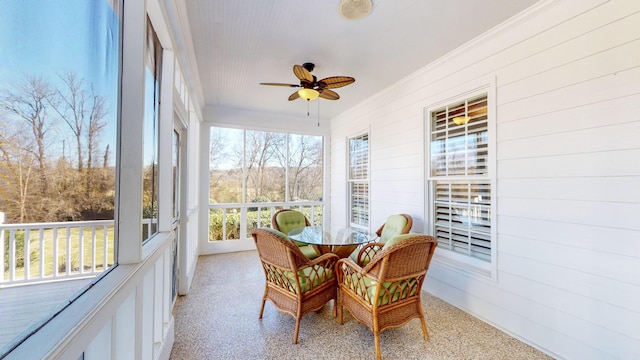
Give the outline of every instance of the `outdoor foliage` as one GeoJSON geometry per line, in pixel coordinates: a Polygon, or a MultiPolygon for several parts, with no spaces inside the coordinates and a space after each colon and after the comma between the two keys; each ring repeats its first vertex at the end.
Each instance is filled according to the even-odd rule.
{"type": "MultiPolygon", "coordinates": [[[[270,207],[261,208],[260,215],[260,222],[258,225],[258,212],[256,208],[255,212],[251,210],[247,211],[247,236],[250,237],[250,230],[259,227],[271,227],[271,221],[272,215],[270,207]]],[[[216,241],[223,240],[223,209],[211,209],[209,215],[209,241],[216,241]]],[[[239,208],[227,209],[226,218],[226,239],[231,240],[240,238],[240,226],[241,213],[239,208]]],[[[322,225],[322,206],[315,206],[313,220],[311,216],[311,207],[306,207],[301,210],[314,225],[322,225]]],[[[273,211],[274,213],[281,208],[274,208],[273,211]]]]}
{"type": "Polygon", "coordinates": [[[45,222],[78,220],[113,219],[114,206],[115,169],[111,163],[111,151],[108,144],[101,143],[104,128],[107,124],[106,116],[110,111],[104,97],[94,93],[92,86],[71,72],[50,80],[40,77],[27,77],[0,90],[0,164],[0,211],[5,212],[5,223],[45,222]]]}
{"type": "MultiPolygon", "coordinates": [[[[24,267],[25,254],[24,243],[24,232],[19,232],[15,234],[15,267],[24,267]]],[[[9,234],[7,231],[4,235],[4,254],[10,254],[10,245],[9,234]]],[[[31,249],[29,259],[30,257],[31,262],[38,261],[38,251],[31,249]]],[[[9,256],[5,256],[4,263],[4,268],[3,272],[9,269],[9,256]]]]}

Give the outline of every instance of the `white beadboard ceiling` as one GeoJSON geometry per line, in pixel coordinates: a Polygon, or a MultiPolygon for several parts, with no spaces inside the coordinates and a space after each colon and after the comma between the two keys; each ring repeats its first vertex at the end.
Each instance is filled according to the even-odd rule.
{"type": "MultiPolygon", "coordinates": [[[[373,10],[367,17],[356,20],[346,20],[338,12],[339,0],[176,0],[186,12],[188,26],[192,41],[192,53],[196,57],[188,61],[199,78],[204,102],[203,106],[245,110],[293,116],[307,116],[306,100],[287,101],[288,96],[297,89],[285,87],[263,86],[259,82],[299,83],[292,71],[293,65],[311,62],[317,64],[313,73],[319,79],[330,76],[344,75],[355,77],[356,83],[335,90],[341,98],[335,101],[320,99],[320,118],[330,119],[442,56],[534,4],[537,0],[373,0],[373,10]]],[[[317,116],[318,105],[313,101],[310,105],[312,116],[317,116]]]]}

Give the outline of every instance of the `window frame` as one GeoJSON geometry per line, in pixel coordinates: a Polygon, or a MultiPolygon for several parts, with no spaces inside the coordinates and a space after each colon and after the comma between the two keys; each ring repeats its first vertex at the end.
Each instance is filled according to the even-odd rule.
{"type": "Polygon", "coordinates": [[[490,231],[491,253],[489,262],[463,254],[438,247],[433,259],[437,262],[456,271],[462,271],[468,274],[477,275],[482,279],[490,279],[496,282],[497,266],[497,193],[496,150],[497,146],[496,137],[496,102],[495,78],[481,79],[465,89],[456,88],[443,93],[446,98],[437,102],[424,107],[424,130],[425,196],[426,231],[435,237],[435,226],[434,222],[436,209],[435,202],[435,181],[467,181],[472,182],[479,179],[486,180],[490,185],[491,202],[489,206],[490,216],[490,231]],[[487,96],[487,159],[486,163],[487,171],[487,176],[469,175],[442,177],[432,176],[431,155],[431,141],[432,113],[447,106],[477,97],[484,94],[487,96]]]}
{"type": "Polygon", "coordinates": [[[371,160],[370,131],[366,130],[349,137],[346,140],[346,193],[347,197],[346,206],[346,221],[350,228],[361,229],[364,231],[370,232],[371,202],[370,204],[371,194],[370,180],[371,160]],[[352,171],[351,160],[352,156],[351,147],[351,141],[357,139],[365,137],[367,138],[367,144],[366,179],[351,179],[351,169],[352,171]],[[367,209],[366,213],[367,219],[367,224],[365,225],[353,222],[353,189],[353,184],[361,184],[367,186],[366,195],[367,209]]]}
{"type": "MultiPolygon", "coordinates": [[[[255,248],[247,224],[247,215],[250,207],[270,207],[273,211],[278,208],[301,209],[311,203],[322,203],[322,226],[330,225],[326,216],[327,201],[325,201],[327,172],[327,134],[317,134],[300,131],[274,128],[268,129],[251,126],[233,125],[222,123],[213,123],[208,126],[206,137],[202,142],[203,146],[207,146],[205,164],[203,173],[206,178],[202,180],[207,184],[204,190],[208,206],[207,216],[201,221],[206,221],[207,225],[201,243],[204,248],[210,248],[212,253],[219,253],[219,246],[228,251],[232,248],[236,251],[247,250],[243,246],[249,245],[250,250],[255,248]],[[284,199],[261,203],[252,203],[253,196],[248,197],[247,164],[247,136],[250,132],[261,133],[271,133],[277,136],[284,135],[284,144],[286,155],[285,165],[282,169],[284,173],[284,182],[281,184],[285,190],[284,199]],[[242,150],[241,182],[242,193],[238,202],[212,202],[211,187],[209,174],[212,169],[210,158],[212,133],[215,129],[230,130],[241,132],[242,150]],[[322,193],[321,199],[304,201],[291,199],[290,186],[291,136],[307,136],[320,138],[320,155],[322,159],[322,173],[320,186],[322,193]],[[225,231],[221,239],[211,240],[209,235],[210,223],[210,211],[214,209],[225,209],[234,208],[241,213],[240,227],[238,238],[228,238],[225,231]]],[[[317,225],[313,217],[308,217],[312,224],[317,225]]],[[[266,224],[262,226],[269,226],[270,221],[266,224]]],[[[209,254],[208,250],[202,251],[209,254]]],[[[223,222],[227,220],[223,217],[223,222]]]]}

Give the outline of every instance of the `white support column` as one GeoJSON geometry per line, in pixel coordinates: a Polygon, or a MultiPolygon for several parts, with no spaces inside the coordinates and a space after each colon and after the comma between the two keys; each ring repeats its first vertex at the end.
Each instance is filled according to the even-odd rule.
{"type": "Polygon", "coordinates": [[[172,152],[173,120],[174,68],[175,60],[174,51],[165,49],[163,51],[162,65],[159,118],[159,174],[158,219],[160,232],[172,231],[172,204],[173,200],[172,177],[172,152]]]}
{"type": "Polygon", "coordinates": [[[201,249],[207,246],[209,237],[209,173],[209,161],[210,131],[208,124],[202,124],[199,126],[200,130],[200,141],[199,146],[200,150],[200,154],[206,154],[200,156],[198,169],[200,169],[199,196],[199,212],[198,216],[199,222],[198,234],[199,248],[201,249]]]}
{"type": "Polygon", "coordinates": [[[115,235],[118,242],[118,251],[117,260],[119,264],[130,264],[137,263],[141,260],[142,254],[141,236],[142,232],[142,207],[143,149],[145,78],[145,65],[144,60],[146,32],[146,20],[145,1],[125,1],[123,11],[123,33],[122,38],[123,48],[122,61],[126,65],[122,67],[121,96],[121,114],[119,126],[118,149],[117,157],[119,165],[117,173],[116,220],[115,235]],[[122,206],[122,202],[126,202],[126,206],[122,206]]]}

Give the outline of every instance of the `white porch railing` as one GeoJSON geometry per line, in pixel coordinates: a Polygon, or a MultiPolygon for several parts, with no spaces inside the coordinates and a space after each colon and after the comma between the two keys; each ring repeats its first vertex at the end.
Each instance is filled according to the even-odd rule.
{"type": "Polygon", "coordinates": [[[236,203],[214,204],[209,204],[209,241],[220,241],[246,239],[250,237],[250,231],[255,228],[264,227],[271,227],[271,220],[273,215],[280,209],[292,209],[300,211],[304,213],[311,223],[311,225],[319,226],[323,224],[323,213],[324,201],[306,201],[304,202],[275,202],[253,203],[240,204],[236,203]]]}
{"type": "MultiPolygon", "coordinates": [[[[0,279],[0,287],[39,282],[96,276],[114,264],[114,220],[109,220],[91,221],[12,224],[0,224],[0,263],[3,269],[0,279]]],[[[148,234],[156,222],[151,219],[144,219],[143,224],[148,234]]]]}

